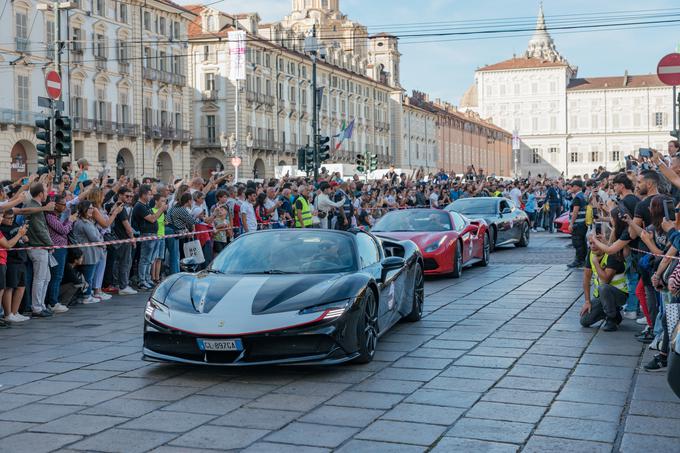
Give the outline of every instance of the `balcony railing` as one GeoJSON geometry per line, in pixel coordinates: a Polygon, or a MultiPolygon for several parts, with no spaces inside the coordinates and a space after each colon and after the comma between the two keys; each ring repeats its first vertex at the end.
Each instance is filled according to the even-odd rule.
{"type": "Polygon", "coordinates": [[[19,37],[15,37],[16,49],[17,52],[26,53],[30,53],[29,47],[30,45],[30,40],[27,38],[19,37]]]}
{"type": "Polygon", "coordinates": [[[97,56],[95,56],[95,66],[97,70],[101,70],[105,71],[107,68],[107,61],[105,57],[97,56]]]}
{"type": "Polygon", "coordinates": [[[257,93],[253,91],[249,90],[247,90],[246,93],[246,101],[249,102],[255,102],[257,99],[257,93]]]}
{"type": "Polygon", "coordinates": [[[117,129],[118,135],[131,137],[135,137],[139,135],[139,126],[137,125],[126,123],[116,123],[116,127],[117,129]]]}
{"type": "Polygon", "coordinates": [[[172,73],[172,79],[171,83],[178,86],[186,86],[186,76],[182,74],[172,73]]]}
{"type": "Polygon", "coordinates": [[[153,81],[158,79],[158,71],[152,68],[148,67],[144,67],[143,70],[143,77],[144,79],[153,81]]]}
{"type": "Polygon", "coordinates": [[[390,124],[385,122],[374,121],[374,127],[377,129],[386,131],[390,129],[390,124]]]}
{"type": "Polygon", "coordinates": [[[144,126],[144,135],[145,139],[158,139],[178,141],[189,141],[191,137],[190,131],[186,130],[167,127],[155,126],[144,126]]]}
{"type": "Polygon", "coordinates": [[[194,138],[191,142],[191,146],[197,148],[214,148],[221,147],[220,143],[219,138],[215,137],[211,137],[205,138],[194,138]]]}
{"type": "Polygon", "coordinates": [[[129,62],[125,61],[119,61],[118,63],[118,67],[119,73],[124,74],[130,74],[130,66],[129,62]]]}
{"type": "Polygon", "coordinates": [[[40,113],[33,112],[27,111],[19,111],[11,109],[0,109],[0,124],[6,124],[19,125],[21,126],[26,125],[35,126],[35,120],[45,118],[45,116],[40,113]]]}
{"type": "Polygon", "coordinates": [[[207,101],[216,101],[218,98],[218,90],[206,90],[202,92],[202,100],[207,101]]]}

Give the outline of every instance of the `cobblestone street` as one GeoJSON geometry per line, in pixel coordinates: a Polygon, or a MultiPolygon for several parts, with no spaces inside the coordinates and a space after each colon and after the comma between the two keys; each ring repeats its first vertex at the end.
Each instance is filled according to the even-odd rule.
{"type": "Polygon", "coordinates": [[[240,369],[191,367],[148,363],[141,360],[142,322],[145,296],[118,297],[94,306],[80,306],[54,319],[28,321],[27,325],[0,331],[0,451],[37,453],[50,451],[179,452],[210,450],[244,450],[250,452],[454,452],[541,452],[680,451],[680,403],[667,386],[665,375],[639,371],[644,347],[633,338],[638,326],[627,319],[618,332],[608,333],[579,327],[582,273],[568,271],[565,265],[574,256],[566,238],[538,232],[528,249],[505,248],[492,254],[490,267],[466,269],[459,280],[439,278],[426,281],[426,316],[419,324],[402,323],[380,340],[375,360],[368,365],[347,365],[324,368],[290,367],[240,369]]]}

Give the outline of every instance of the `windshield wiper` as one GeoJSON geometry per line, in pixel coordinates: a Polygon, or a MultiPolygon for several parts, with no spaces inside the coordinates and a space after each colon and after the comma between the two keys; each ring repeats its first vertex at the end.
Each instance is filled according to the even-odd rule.
{"type": "Polygon", "coordinates": [[[282,275],[297,274],[297,272],[290,272],[281,270],[273,269],[272,270],[253,272],[248,272],[243,275],[263,275],[261,274],[268,275],[282,275]]]}

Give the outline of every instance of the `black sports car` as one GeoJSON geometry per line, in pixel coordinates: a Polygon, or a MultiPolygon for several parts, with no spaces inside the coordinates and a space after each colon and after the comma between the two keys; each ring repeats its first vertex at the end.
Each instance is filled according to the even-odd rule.
{"type": "Polygon", "coordinates": [[[491,249],[500,246],[514,244],[518,247],[528,247],[530,236],[530,222],[526,213],[515,206],[511,200],[499,197],[474,197],[459,199],[446,206],[446,210],[457,212],[471,218],[483,218],[488,225],[491,233],[491,249]]]}
{"type": "Polygon", "coordinates": [[[278,229],[257,232],[241,236],[222,251],[207,270],[195,274],[181,273],[172,275],[160,284],[147,303],[144,319],[144,358],[148,360],[217,365],[233,365],[300,363],[334,364],[352,360],[362,363],[372,361],[378,338],[401,319],[416,321],[421,318],[424,300],[423,262],[417,246],[410,241],[381,239],[362,231],[351,231],[278,229]]]}

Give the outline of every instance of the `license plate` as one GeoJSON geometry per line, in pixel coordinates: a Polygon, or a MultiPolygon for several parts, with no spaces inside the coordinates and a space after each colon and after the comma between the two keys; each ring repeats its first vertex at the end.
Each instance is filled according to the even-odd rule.
{"type": "Polygon", "coordinates": [[[197,339],[199,349],[202,351],[243,351],[243,346],[241,339],[227,340],[213,340],[197,339]]]}

